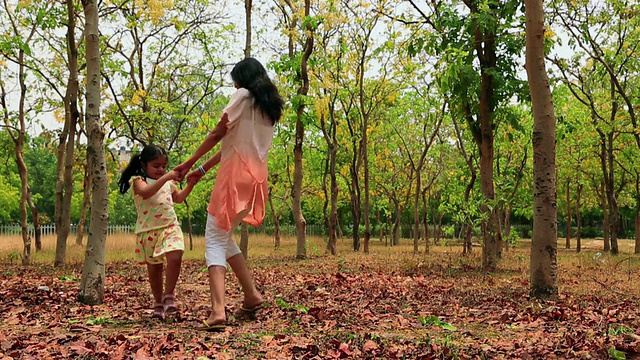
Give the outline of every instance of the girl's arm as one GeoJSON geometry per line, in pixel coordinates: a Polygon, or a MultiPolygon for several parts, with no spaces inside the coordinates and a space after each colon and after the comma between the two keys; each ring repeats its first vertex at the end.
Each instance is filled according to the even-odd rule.
{"type": "Polygon", "coordinates": [[[140,196],[145,200],[151,197],[168,181],[175,179],[179,174],[174,170],[167,173],[160,178],[156,180],[153,184],[149,184],[145,181],[141,179],[134,180],[133,185],[133,190],[135,194],[140,196]]]}
{"type": "Polygon", "coordinates": [[[207,136],[189,159],[188,159],[174,169],[176,171],[183,177],[190,170],[194,163],[213,148],[225,135],[227,130],[228,116],[226,112],[225,112],[216,126],[207,136]]]}

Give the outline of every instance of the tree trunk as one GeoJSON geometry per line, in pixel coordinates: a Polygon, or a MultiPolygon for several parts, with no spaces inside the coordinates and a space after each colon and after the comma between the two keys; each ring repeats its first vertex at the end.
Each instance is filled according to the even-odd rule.
{"type": "Polygon", "coordinates": [[[367,254],[369,251],[369,246],[371,234],[370,223],[370,186],[369,175],[368,152],[368,138],[367,133],[368,121],[365,121],[364,125],[363,134],[363,149],[362,147],[363,155],[364,179],[364,202],[363,207],[364,215],[363,213],[365,227],[364,232],[364,247],[363,252],[367,254]]]}
{"type": "Polygon", "coordinates": [[[636,205],[635,218],[635,241],[634,254],[640,254],[640,199],[636,199],[637,203],[636,205]]]}
{"type": "MultiPolygon", "coordinates": [[[[355,161],[355,159],[352,163],[352,168],[350,169],[352,184],[350,191],[351,201],[351,208],[353,227],[352,231],[353,247],[353,251],[359,251],[360,247],[360,239],[359,228],[361,220],[360,197],[358,173],[357,169],[353,168],[355,161]]],[[[355,153],[353,156],[356,157],[355,153]]]]}
{"type": "Polygon", "coordinates": [[[299,116],[296,121],[296,133],[294,151],[294,174],[293,197],[292,203],[293,207],[293,215],[296,228],[296,236],[297,240],[296,253],[296,259],[306,259],[306,221],[303,215],[301,203],[302,201],[302,182],[303,178],[302,161],[302,147],[304,135],[304,127],[302,123],[302,114],[303,110],[301,107],[298,111],[299,116]]]}
{"type": "MultiPolygon", "coordinates": [[[[19,124],[17,127],[12,125],[9,116],[8,106],[6,100],[7,94],[3,82],[0,82],[0,86],[2,93],[3,120],[5,124],[6,129],[14,144],[15,154],[15,159],[21,183],[20,202],[20,217],[21,231],[23,242],[23,247],[22,264],[27,266],[30,262],[31,250],[31,238],[28,231],[27,208],[31,202],[31,191],[28,182],[28,173],[26,164],[23,155],[23,148],[25,141],[26,134],[25,111],[25,100],[27,88],[25,81],[26,77],[24,72],[25,68],[24,59],[24,49],[21,48],[18,52],[18,81],[20,88],[20,94],[18,108],[18,120],[19,124]]],[[[35,220],[34,227],[38,226],[37,210],[32,205],[32,214],[35,220]]],[[[36,229],[36,235],[38,235],[39,225],[36,229]]],[[[38,240],[35,245],[38,246],[38,240]]]]}
{"type": "Polygon", "coordinates": [[[382,222],[381,211],[382,210],[378,209],[376,218],[378,226],[379,240],[380,244],[383,241],[384,237],[384,225],[382,222]]]}
{"type": "MultiPolygon", "coordinates": [[[[508,238],[510,237],[511,230],[510,217],[512,212],[511,205],[512,204],[508,204],[504,210],[504,227],[505,237],[508,238]]],[[[511,244],[507,241],[503,241],[505,250],[508,250],[511,244]]]]}
{"type": "Polygon", "coordinates": [[[609,236],[611,248],[610,249],[611,254],[616,255],[619,253],[617,238],[618,238],[618,233],[620,226],[620,216],[618,202],[618,197],[615,189],[614,188],[614,163],[615,165],[613,146],[613,131],[607,135],[607,147],[606,152],[608,160],[606,162],[608,165],[608,176],[605,176],[606,188],[606,192],[609,214],[609,236]]]}
{"type": "Polygon", "coordinates": [[[534,152],[534,200],[533,231],[530,260],[530,293],[532,297],[541,298],[556,298],[558,293],[557,278],[557,205],[556,201],[555,136],[556,121],[545,63],[544,42],[544,17],[542,0],[525,0],[526,12],[526,67],[531,96],[534,119],[534,127],[532,139],[534,152]]]}
{"type": "MultiPolygon", "coordinates": [[[[251,56],[252,32],[252,0],[245,0],[245,23],[246,27],[245,32],[245,48],[244,52],[246,58],[251,56]]],[[[248,224],[241,222],[240,227],[241,225],[240,249],[245,259],[248,259],[248,247],[249,237],[248,224]]]]}
{"type": "Polygon", "coordinates": [[[581,202],[582,184],[578,183],[576,193],[576,211],[575,209],[576,217],[576,224],[577,228],[576,235],[576,250],[578,253],[581,252],[581,228],[582,222],[580,210],[581,208],[581,202]]]}
{"type": "Polygon", "coordinates": [[[63,184],[56,183],[56,211],[55,220],[57,238],[56,243],[56,252],[54,266],[62,266],[66,260],[67,239],[70,233],[71,211],[71,202],[73,190],[73,172],[75,145],[76,128],[79,116],[77,100],[79,87],[78,72],[78,53],[75,41],[75,20],[74,1],[67,0],[67,32],[66,37],[69,74],[64,102],[65,110],[65,127],[66,133],[61,134],[59,147],[63,148],[58,150],[58,161],[64,161],[64,166],[58,166],[58,171],[63,170],[63,174],[58,173],[58,183],[61,179],[63,184]],[[58,194],[59,189],[62,193],[58,194]]]}
{"type": "Polygon", "coordinates": [[[246,58],[251,56],[252,42],[252,19],[251,21],[252,13],[252,0],[244,0],[245,6],[245,22],[246,26],[245,39],[245,48],[244,52],[246,58]]]}
{"type": "Polygon", "coordinates": [[[438,222],[436,235],[434,239],[434,244],[437,245],[438,245],[441,239],[442,233],[442,221],[444,214],[440,213],[438,216],[438,222]]]}
{"type": "Polygon", "coordinates": [[[396,210],[395,212],[395,216],[393,226],[393,230],[392,234],[391,241],[392,246],[396,246],[399,245],[400,231],[400,223],[401,219],[402,207],[398,204],[396,202],[395,206],[396,210]]]}
{"type": "Polygon", "coordinates": [[[634,223],[635,227],[635,241],[634,254],[640,254],[640,173],[636,172],[636,179],[635,183],[636,193],[636,200],[635,221],[634,223]]]}
{"type": "MultiPolygon", "coordinates": [[[[463,249],[463,254],[471,254],[473,248],[472,244],[473,224],[473,218],[472,220],[469,215],[467,219],[469,226],[465,234],[463,249]]],[[[471,161],[468,161],[468,165],[471,170],[471,176],[470,180],[465,189],[465,196],[464,194],[465,203],[468,203],[470,198],[470,194],[472,190],[476,180],[477,175],[474,167],[471,161]]]]}
{"type": "Polygon", "coordinates": [[[248,224],[244,222],[241,222],[240,227],[240,232],[241,236],[240,243],[239,247],[245,259],[248,259],[248,238],[249,240],[248,224]]]}
{"type": "Polygon", "coordinates": [[[392,217],[390,211],[389,213],[386,217],[387,229],[387,235],[389,236],[385,236],[385,247],[390,245],[391,244],[392,246],[392,226],[393,222],[392,217]]]}
{"type": "Polygon", "coordinates": [[[332,255],[337,255],[337,229],[338,223],[337,219],[338,203],[338,199],[339,191],[336,174],[337,139],[335,137],[335,125],[334,127],[333,134],[334,140],[330,149],[329,150],[329,163],[330,185],[330,200],[331,202],[329,220],[329,240],[328,244],[331,244],[329,251],[332,255]]]}
{"type": "Polygon", "coordinates": [[[20,173],[21,183],[22,187],[21,191],[20,212],[20,218],[23,246],[22,265],[29,265],[31,252],[31,237],[28,231],[27,208],[27,199],[30,198],[30,188],[27,181],[26,165],[24,165],[24,160],[22,159],[21,148],[16,147],[16,156],[20,173]]]}
{"type": "MultiPolygon", "coordinates": [[[[305,103],[302,99],[308,94],[309,87],[308,64],[308,60],[313,50],[314,43],[313,30],[309,22],[305,28],[309,33],[305,42],[304,51],[301,58],[300,67],[298,74],[298,78],[301,83],[297,91],[300,98],[297,105],[296,112],[296,126],[294,152],[294,174],[293,207],[293,214],[296,227],[297,246],[296,247],[296,259],[303,259],[307,257],[306,250],[306,220],[303,216],[301,202],[302,202],[303,156],[304,124],[302,120],[304,115],[305,103]]],[[[304,11],[305,17],[309,17],[310,7],[310,0],[305,0],[305,7],[304,11]]]]}
{"type": "Polygon", "coordinates": [[[414,219],[413,234],[414,238],[413,245],[413,254],[419,254],[419,246],[420,232],[419,228],[420,224],[419,209],[419,205],[421,189],[422,183],[421,185],[420,165],[416,173],[416,187],[414,197],[414,219]]]}
{"type": "Polygon", "coordinates": [[[566,186],[566,194],[567,210],[566,233],[565,249],[570,249],[571,229],[572,215],[571,210],[570,185],[570,181],[571,180],[567,179],[566,186]]]}
{"type": "Polygon", "coordinates": [[[274,247],[276,250],[280,248],[281,244],[280,232],[278,214],[276,214],[272,199],[272,188],[270,185],[268,192],[268,202],[272,215],[274,223],[274,247]]]}
{"type": "MultiPolygon", "coordinates": [[[[495,193],[493,170],[494,162],[494,126],[493,122],[494,110],[495,77],[494,73],[497,65],[496,46],[496,35],[492,29],[488,27],[481,29],[481,25],[475,24],[475,39],[481,43],[476,45],[476,57],[479,62],[481,75],[479,107],[478,114],[479,125],[476,121],[469,124],[473,130],[479,128],[474,137],[480,153],[480,174],[481,188],[485,203],[480,208],[485,217],[482,226],[484,244],[483,251],[483,269],[488,272],[496,271],[501,252],[502,243],[498,210],[495,193]]],[[[467,121],[472,120],[468,117],[467,121]]]]}
{"type": "Polygon", "coordinates": [[[609,214],[608,207],[606,199],[606,194],[604,189],[605,187],[604,182],[600,182],[600,203],[603,214],[603,222],[602,226],[603,236],[603,252],[610,252],[610,227],[609,214]]]}
{"type": "Polygon", "coordinates": [[[422,197],[424,209],[422,220],[424,229],[425,247],[425,254],[429,254],[430,252],[429,238],[428,217],[428,204],[427,193],[426,189],[422,191],[422,197]]]}
{"type": "Polygon", "coordinates": [[[83,246],[84,233],[86,221],[87,214],[87,210],[90,206],[91,198],[91,191],[90,164],[84,164],[83,196],[80,217],[77,227],[76,240],[76,245],[83,246]]]}
{"type": "Polygon", "coordinates": [[[27,198],[27,204],[31,212],[34,229],[35,243],[37,253],[42,250],[42,233],[39,216],[39,212],[37,208],[33,202],[31,190],[29,188],[27,198]]]}
{"type": "Polygon", "coordinates": [[[104,130],[100,121],[100,49],[98,19],[98,6],[96,0],[82,0],[85,17],[86,60],[87,68],[86,91],[86,120],[88,141],[87,146],[87,154],[92,182],[92,201],[89,232],[78,299],[82,303],[90,305],[102,304],[104,300],[106,241],[107,229],[109,216],[108,211],[108,179],[104,149],[104,130]]]}

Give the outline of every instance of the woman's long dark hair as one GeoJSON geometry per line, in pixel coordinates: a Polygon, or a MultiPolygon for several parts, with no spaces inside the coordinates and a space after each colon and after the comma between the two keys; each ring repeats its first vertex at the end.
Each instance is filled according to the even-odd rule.
{"type": "Polygon", "coordinates": [[[254,58],[248,57],[236,64],[231,72],[231,76],[233,80],[238,86],[246,89],[251,93],[255,100],[257,105],[271,120],[274,125],[281,117],[284,105],[284,101],[280,96],[277,88],[268,76],[266,70],[260,62],[254,58]]]}
{"type": "Polygon", "coordinates": [[[118,182],[120,191],[124,195],[130,187],[130,179],[134,176],[142,176],[146,179],[146,175],[143,168],[143,165],[156,159],[163,156],[167,156],[166,151],[161,147],[154,145],[146,145],[140,154],[134,155],[127,166],[124,170],[118,182]]]}

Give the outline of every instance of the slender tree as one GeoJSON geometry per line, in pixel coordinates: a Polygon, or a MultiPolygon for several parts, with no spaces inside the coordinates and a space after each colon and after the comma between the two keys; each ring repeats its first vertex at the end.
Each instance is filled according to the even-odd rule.
{"type": "Polygon", "coordinates": [[[109,202],[108,191],[108,178],[104,147],[104,139],[105,133],[100,121],[100,97],[101,93],[100,58],[100,43],[98,9],[98,4],[96,0],[82,0],[85,18],[86,67],[87,71],[86,80],[86,120],[88,137],[87,150],[88,163],[90,167],[90,175],[92,182],[92,204],[90,214],[90,220],[89,235],[86,248],[82,276],[78,298],[80,302],[90,305],[103,304],[104,297],[105,275],[106,243],[107,229],[109,216],[108,207],[109,202]]]}
{"type": "Polygon", "coordinates": [[[541,298],[556,297],[558,292],[557,279],[557,217],[555,165],[555,132],[556,122],[552,98],[545,63],[545,50],[544,45],[545,37],[543,0],[525,0],[526,32],[526,67],[532,103],[534,119],[533,143],[534,155],[534,214],[533,233],[531,246],[530,291],[532,296],[541,298]]]}
{"type": "Polygon", "coordinates": [[[68,75],[66,92],[64,98],[65,119],[63,130],[59,135],[58,156],[58,175],[56,183],[56,203],[54,221],[56,228],[56,252],[54,266],[60,266],[65,263],[66,257],[67,239],[70,233],[71,213],[71,199],[73,191],[73,172],[76,130],[80,113],[78,109],[78,93],[79,89],[78,70],[78,45],[75,38],[76,16],[73,0],[66,0],[67,14],[67,31],[66,35],[68,75]]]}

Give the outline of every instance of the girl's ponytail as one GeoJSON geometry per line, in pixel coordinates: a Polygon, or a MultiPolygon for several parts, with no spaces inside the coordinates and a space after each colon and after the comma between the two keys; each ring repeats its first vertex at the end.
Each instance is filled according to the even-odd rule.
{"type": "Polygon", "coordinates": [[[121,177],[118,182],[120,191],[123,195],[127,192],[130,187],[130,180],[132,176],[139,175],[144,175],[143,173],[141,161],[141,154],[137,154],[132,157],[129,163],[122,173],[121,177]]]}

